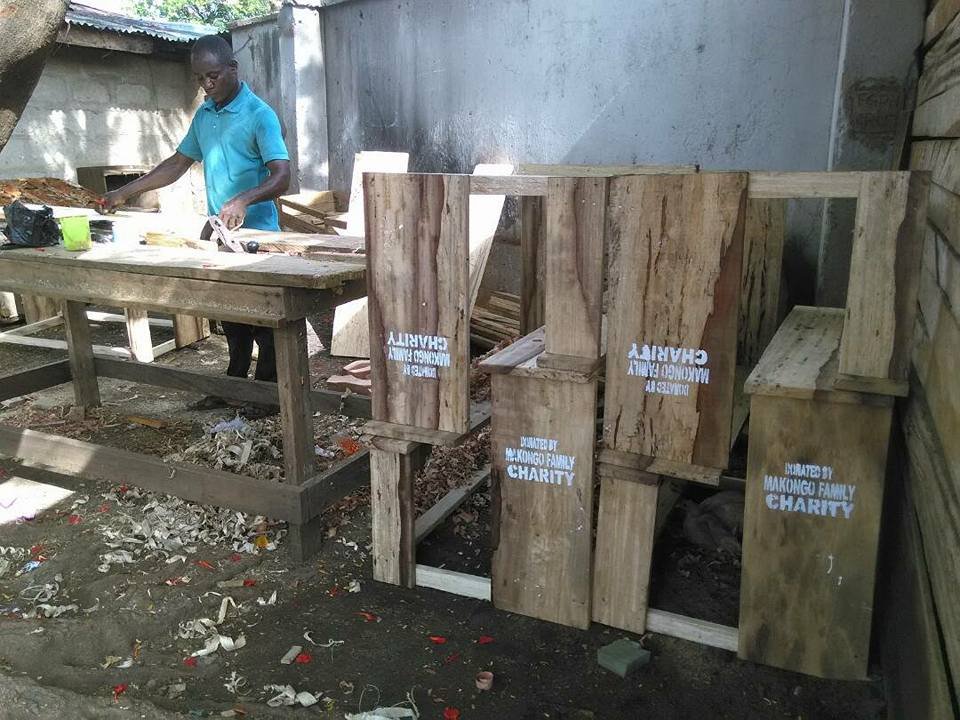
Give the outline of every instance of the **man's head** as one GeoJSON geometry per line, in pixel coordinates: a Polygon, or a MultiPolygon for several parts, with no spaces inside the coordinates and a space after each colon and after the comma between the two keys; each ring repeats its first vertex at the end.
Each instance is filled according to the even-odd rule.
{"type": "Polygon", "coordinates": [[[195,78],[207,97],[219,104],[230,98],[235,92],[239,82],[236,62],[231,48],[225,39],[217,35],[207,35],[196,40],[191,51],[191,67],[195,78]]]}

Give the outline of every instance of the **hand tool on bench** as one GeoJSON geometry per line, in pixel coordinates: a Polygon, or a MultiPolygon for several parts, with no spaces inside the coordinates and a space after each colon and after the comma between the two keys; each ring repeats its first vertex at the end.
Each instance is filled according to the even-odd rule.
{"type": "Polygon", "coordinates": [[[210,215],[208,220],[214,233],[229,251],[237,253],[256,253],[259,249],[259,243],[253,240],[243,243],[236,239],[219,216],[215,215],[210,215]]]}

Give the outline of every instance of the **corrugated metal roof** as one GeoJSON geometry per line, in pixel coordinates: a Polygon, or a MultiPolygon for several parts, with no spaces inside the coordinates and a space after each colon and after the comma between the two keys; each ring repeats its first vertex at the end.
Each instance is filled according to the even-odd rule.
{"type": "Polygon", "coordinates": [[[103,31],[133,34],[142,34],[173,42],[191,42],[201,36],[219,32],[215,27],[199,24],[180,22],[172,22],[130,17],[71,2],[65,19],[67,23],[88,27],[103,31]]]}

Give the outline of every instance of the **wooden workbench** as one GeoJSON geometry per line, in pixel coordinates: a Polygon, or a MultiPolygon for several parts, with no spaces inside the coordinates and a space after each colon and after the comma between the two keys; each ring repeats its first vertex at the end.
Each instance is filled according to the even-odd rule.
{"type": "Polygon", "coordinates": [[[176,494],[187,499],[249,511],[289,521],[295,553],[309,556],[319,543],[318,515],[331,499],[352,489],[351,483],[366,481],[367,452],[360,453],[321,476],[311,475],[314,461],[313,412],[319,410],[369,417],[369,401],[342,402],[338,393],[311,391],[306,342],[306,315],[366,294],[363,265],[341,262],[319,262],[279,255],[239,255],[157,247],[119,248],[104,246],[78,254],[55,248],[0,251],[0,276],[12,291],[38,293],[61,301],[70,359],[0,379],[0,400],[21,395],[73,379],[76,406],[87,408],[101,404],[97,377],[111,377],[279,406],[283,429],[284,483],[274,483],[183,463],[169,463],[147,456],[16,428],[0,426],[0,452],[27,465],[94,479],[107,479],[176,494]],[[276,384],[94,356],[84,302],[200,316],[270,327],[274,330],[278,378],[276,384]]]}

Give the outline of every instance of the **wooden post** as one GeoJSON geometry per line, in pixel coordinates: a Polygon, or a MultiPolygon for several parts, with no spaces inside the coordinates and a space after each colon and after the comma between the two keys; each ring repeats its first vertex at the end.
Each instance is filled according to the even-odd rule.
{"type": "Polygon", "coordinates": [[[134,359],[141,362],[153,362],[154,354],[150,329],[148,314],[146,310],[135,308],[124,308],[124,312],[129,345],[134,359]]]}
{"type": "Polygon", "coordinates": [[[378,581],[411,588],[416,586],[415,531],[415,513],[413,497],[413,481],[418,465],[415,458],[416,444],[377,438],[372,449],[370,466],[373,558],[373,578],[378,581]]]}
{"type": "Polygon", "coordinates": [[[173,322],[176,348],[181,348],[209,337],[210,333],[209,321],[202,317],[179,314],[173,315],[173,322]]]}
{"type": "Polygon", "coordinates": [[[62,314],[64,319],[70,366],[73,383],[76,406],[82,409],[99,406],[101,401],[98,386],[89,324],[84,303],[65,300],[62,304],[62,314]]]}
{"type": "Polygon", "coordinates": [[[520,244],[521,248],[520,331],[521,336],[529,334],[544,324],[544,289],[545,225],[543,216],[544,198],[535,196],[524,196],[520,198],[521,208],[521,227],[520,244]]]}
{"type": "Polygon", "coordinates": [[[781,275],[786,225],[786,199],[753,199],[748,201],[744,236],[738,330],[737,365],[752,369],[776,332],[782,319],[779,308],[780,304],[781,275]]]}
{"type": "Polygon", "coordinates": [[[49,297],[30,295],[20,295],[20,302],[23,309],[26,324],[32,324],[48,318],[56,316],[59,310],[59,305],[57,301],[49,297]]]}
{"type": "Polygon", "coordinates": [[[300,485],[310,477],[314,462],[314,445],[313,418],[310,395],[310,378],[307,351],[307,339],[305,318],[280,325],[274,332],[274,341],[276,350],[278,387],[283,436],[283,451],[285,474],[285,482],[300,485]]]}

